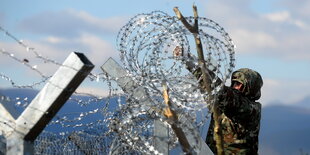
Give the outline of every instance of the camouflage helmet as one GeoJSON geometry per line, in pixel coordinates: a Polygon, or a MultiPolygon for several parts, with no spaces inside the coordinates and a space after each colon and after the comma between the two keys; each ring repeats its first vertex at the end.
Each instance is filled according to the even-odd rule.
{"type": "Polygon", "coordinates": [[[242,68],[232,73],[231,81],[232,85],[235,81],[242,83],[244,87],[243,91],[242,91],[246,97],[247,96],[250,100],[258,100],[261,96],[261,88],[263,85],[263,81],[261,75],[257,72],[253,70],[246,68],[242,68]]]}

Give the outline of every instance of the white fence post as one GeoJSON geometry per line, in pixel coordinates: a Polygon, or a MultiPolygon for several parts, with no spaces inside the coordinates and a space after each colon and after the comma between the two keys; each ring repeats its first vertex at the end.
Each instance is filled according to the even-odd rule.
{"type": "MultiPolygon", "coordinates": [[[[125,69],[124,69],[116,62],[111,58],[110,58],[101,67],[103,71],[113,78],[117,78],[118,80],[116,81],[118,85],[122,88],[124,92],[133,94],[133,97],[139,99],[141,104],[148,104],[152,102],[149,98],[145,98],[146,94],[146,93],[142,87],[137,86],[136,82],[131,79],[131,77],[126,76],[127,73],[125,69]]],[[[163,124],[163,123],[159,121],[155,121],[154,124],[154,136],[157,137],[154,142],[155,144],[155,149],[159,151],[165,155],[169,155],[169,146],[168,142],[159,140],[159,137],[163,139],[167,139],[168,137],[168,127],[163,124]]],[[[117,152],[117,148],[114,148],[110,150],[113,150],[117,152]]],[[[116,145],[114,146],[118,146],[120,145],[116,145]]]]}
{"type": "Polygon", "coordinates": [[[3,117],[1,114],[1,121],[5,122],[0,124],[7,127],[0,129],[5,137],[7,142],[6,145],[6,153],[9,155],[34,154],[33,142],[42,131],[49,122],[55,115],[76,89],[80,84],[87,76],[94,67],[94,65],[81,53],[72,52],[51,78],[23,112],[18,118],[14,118],[15,112],[12,112],[12,109],[4,104],[0,107],[0,112],[4,114],[3,117]]]}
{"type": "MultiPolygon", "coordinates": [[[[130,77],[126,76],[126,72],[116,61],[111,58],[110,58],[101,67],[103,71],[113,78],[117,78],[117,82],[118,84],[124,91],[125,92],[133,94],[133,97],[140,99],[140,103],[143,104],[149,104],[152,100],[148,98],[144,98],[146,93],[143,88],[137,86],[133,80],[130,77]]],[[[191,147],[192,148],[196,147],[198,151],[197,154],[202,155],[214,155],[208,146],[201,137],[196,129],[194,129],[192,124],[194,122],[189,122],[188,118],[182,117],[179,121],[183,124],[189,125],[188,126],[192,129],[193,129],[189,134],[185,135],[191,147]]],[[[157,121],[155,121],[154,124],[155,149],[166,155],[170,154],[169,153],[169,145],[167,141],[163,141],[160,139],[168,139],[168,128],[163,122],[157,121]]]]}

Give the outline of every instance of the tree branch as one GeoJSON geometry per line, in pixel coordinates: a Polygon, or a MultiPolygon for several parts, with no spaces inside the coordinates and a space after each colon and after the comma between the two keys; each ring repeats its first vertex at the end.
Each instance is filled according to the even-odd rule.
{"type": "Polygon", "coordinates": [[[191,25],[187,22],[187,21],[183,16],[179,10],[178,7],[174,7],[173,9],[178,19],[181,20],[181,21],[186,28],[192,33],[198,33],[197,29],[196,29],[191,25]]]}
{"type": "MultiPolygon", "coordinates": [[[[207,66],[206,68],[204,57],[203,50],[200,37],[199,36],[198,17],[198,13],[197,8],[194,4],[193,6],[194,18],[194,26],[190,25],[186,19],[183,16],[177,7],[173,9],[177,17],[183,24],[193,35],[195,40],[197,53],[198,57],[198,63],[201,68],[203,83],[201,87],[207,91],[210,96],[209,101],[213,99],[215,99],[211,96],[212,92],[212,88],[211,85],[212,79],[210,75],[207,71],[207,66]]],[[[223,139],[219,115],[220,114],[218,106],[215,102],[213,106],[211,109],[210,109],[213,115],[215,125],[214,130],[214,137],[216,142],[217,154],[221,155],[225,154],[223,152],[223,139]]]]}
{"type": "Polygon", "coordinates": [[[171,107],[171,103],[169,99],[168,88],[166,84],[167,83],[163,83],[163,93],[164,101],[167,106],[168,107],[164,109],[164,114],[167,118],[171,120],[171,123],[168,123],[172,126],[171,127],[178,138],[179,141],[181,145],[183,151],[188,154],[192,154],[190,152],[190,145],[185,135],[185,134],[181,128],[177,126],[178,120],[177,116],[175,112],[175,111],[170,108],[171,107]]]}

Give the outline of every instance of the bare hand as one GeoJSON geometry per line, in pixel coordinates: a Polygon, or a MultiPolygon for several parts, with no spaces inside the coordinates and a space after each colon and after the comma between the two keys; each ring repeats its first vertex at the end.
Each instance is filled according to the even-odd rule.
{"type": "Polygon", "coordinates": [[[174,57],[178,57],[183,56],[184,53],[182,52],[184,51],[182,47],[178,46],[177,45],[173,51],[173,55],[174,57]]]}

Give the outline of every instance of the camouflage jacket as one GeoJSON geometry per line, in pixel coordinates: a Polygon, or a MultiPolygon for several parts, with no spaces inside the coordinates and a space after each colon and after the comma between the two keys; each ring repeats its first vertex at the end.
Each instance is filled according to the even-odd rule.
{"type": "MultiPolygon", "coordinates": [[[[261,110],[261,104],[257,102],[254,102],[243,96],[239,91],[229,87],[225,87],[219,97],[219,103],[221,125],[223,138],[224,150],[225,154],[230,154],[228,155],[237,154],[250,154],[252,155],[257,154],[258,148],[258,138],[260,126],[261,110]]],[[[214,121],[212,117],[210,124],[206,141],[212,151],[216,154],[216,149],[214,137],[214,121]]]]}
{"type": "MultiPolygon", "coordinates": [[[[244,89],[242,92],[226,86],[218,93],[218,98],[217,103],[219,108],[220,114],[220,122],[222,130],[224,149],[225,154],[249,154],[253,155],[257,154],[258,150],[258,138],[260,126],[261,110],[261,104],[254,101],[259,99],[261,95],[260,90],[263,84],[262,78],[257,72],[250,69],[243,68],[236,71],[232,74],[232,82],[237,81],[244,85],[244,89]]],[[[216,154],[216,143],[214,139],[214,120],[212,116],[207,137],[206,142],[212,151],[216,154]]],[[[201,70],[199,69],[193,72],[197,79],[201,79],[201,70]]]]}

